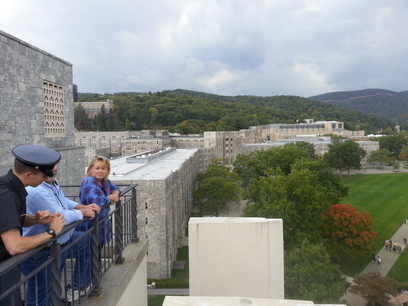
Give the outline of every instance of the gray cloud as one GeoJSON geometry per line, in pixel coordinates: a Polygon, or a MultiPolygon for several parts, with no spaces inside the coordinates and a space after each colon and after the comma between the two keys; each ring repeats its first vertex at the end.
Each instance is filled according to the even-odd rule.
{"type": "Polygon", "coordinates": [[[408,2],[404,0],[387,1],[377,0],[352,1],[348,0],[321,1],[317,0],[253,0],[201,0],[193,1],[177,0],[169,1],[159,0],[145,1],[117,0],[58,1],[44,0],[29,1],[17,0],[11,1],[1,0],[0,29],[23,40],[72,63],[74,68],[74,81],[78,86],[80,92],[98,92],[103,93],[125,91],[151,92],[180,88],[226,95],[258,95],[265,96],[287,94],[306,96],[332,91],[380,88],[398,91],[407,90],[408,45],[405,41],[408,33],[408,2]]]}

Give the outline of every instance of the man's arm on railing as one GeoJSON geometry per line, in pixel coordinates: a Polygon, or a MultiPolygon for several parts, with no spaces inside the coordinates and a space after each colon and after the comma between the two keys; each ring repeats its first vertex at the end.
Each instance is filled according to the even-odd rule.
{"type": "Polygon", "coordinates": [[[45,210],[43,211],[36,211],[38,212],[34,215],[32,215],[28,213],[25,216],[24,227],[29,227],[40,223],[43,224],[50,223],[53,219],[53,215],[49,210],[45,210]]]}
{"type": "MultiPolygon", "coordinates": [[[[35,236],[26,237],[22,237],[18,228],[15,228],[1,233],[1,237],[7,250],[9,254],[13,256],[24,252],[32,249],[50,240],[53,236],[46,232],[39,234],[35,236]]],[[[50,229],[54,230],[56,234],[60,233],[63,228],[65,224],[63,215],[56,213],[50,225],[50,229]]]]}

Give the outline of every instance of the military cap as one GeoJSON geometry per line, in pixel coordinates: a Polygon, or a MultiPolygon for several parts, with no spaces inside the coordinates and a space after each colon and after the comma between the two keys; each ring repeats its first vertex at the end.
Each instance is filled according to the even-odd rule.
{"type": "Polygon", "coordinates": [[[37,169],[49,177],[54,177],[53,170],[54,166],[60,161],[61,157],[60,153],[52,149],[40,146],[32,145],[20,145],[13,148],[12,152],[16,159],[21,163],[31,168],[37,169]]]}

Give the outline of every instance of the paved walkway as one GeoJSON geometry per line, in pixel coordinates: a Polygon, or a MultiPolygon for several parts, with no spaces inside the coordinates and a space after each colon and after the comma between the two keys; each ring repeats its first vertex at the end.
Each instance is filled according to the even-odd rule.
{"type": "Polygon", "coordinates": [[[148,293],[148,295],[160,295],[181,296],[189,296],[189,289],[178,288],[180,289],[174,288],[176,289],[147,289],[148,293]]]}
{"type": "MultiPolygon", "coordinates": [[[[381,260],[381,264],[379,265],[371,260],[362,273],[365,273],[373,271],[379,271],[384,277],[388,273],[398,258],[400,254],[398,252],[388,251],[383,247],[376,255],[380,256],[381,260]]],[[[404,237],[408,237],[408,224],[403,224],[397,231],[390,239],[394,242],[396,241],[401,246],[403,251],[406,246],[404,244],[404,237]]],[[[366,306],[367,302],[362,298],[358,295],[352,294],[347,291],[345,298],[349,305],[354,306],[366,306]]],[[[391,305],[399,305],[398,298],[393,300],[391,305]]],[[[406,297],[399,297],[400,300],[404,298],[406,297]]],[[[352,278],[348,278],[348,280],[352,280],[352,278]]]]}

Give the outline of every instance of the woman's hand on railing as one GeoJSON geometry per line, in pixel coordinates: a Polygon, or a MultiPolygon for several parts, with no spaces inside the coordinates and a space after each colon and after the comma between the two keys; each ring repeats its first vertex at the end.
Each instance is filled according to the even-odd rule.
{"type": "Polygon", "coordinates": [[[115,193],[111,193],[113,194],[109,195],[109,197],[111,205],[112,205],[118,202],[119,200],[119,194],[115,193]]]}
{"type": "Polygon", "coordinates": [[[97,213],[96,210],[94,210],[90,208],[83,208],[79,209],[83,215],[83,217],[85,217],[89,219],[90,220],[94,219],[97,213]]]}
{"type": "Polygon", "coordinates": [[[101,210],[101,207],[98,205],[94,203],[90,204],[87,206],[94,211],[97,213],[95,214],[99,214],[101,210]]]}

